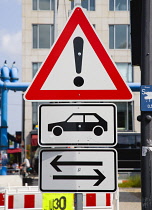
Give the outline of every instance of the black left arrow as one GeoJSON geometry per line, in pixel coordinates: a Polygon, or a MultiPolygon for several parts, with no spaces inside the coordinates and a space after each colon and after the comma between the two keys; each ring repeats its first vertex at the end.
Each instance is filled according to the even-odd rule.
{"type": "Polygon", "coordinates": [[[71,166],[69,165],[73,166],[77,166],[75,165],[80,166],[102,166],[103,164],[103,162],[87,161],[73,161],[75,162],[71,161],[58,161],[62,156],[63,155],[58,155],[58,157],[57,155],[51,163],[50,163],[55,170],[59,172],[61,172],[61,169],[57,166],[71,166]]]}
{"type": "Polygon", "coordinates": [[[94,169],[94,171],[98,174],[96,175],[53,175],[53,179],[55,180],[56,179],[60,180],[58,179],[62,180],[60,179],[64,180],[66,179],[67,180],[97,180],[97,182],[92,186],[96,186],[100,185],[101,182],[106,178],[98,169],[94,169]]]}

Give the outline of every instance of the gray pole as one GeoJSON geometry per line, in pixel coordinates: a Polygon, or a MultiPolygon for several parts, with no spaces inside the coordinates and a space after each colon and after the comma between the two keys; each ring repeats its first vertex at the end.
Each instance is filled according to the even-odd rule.
{"type": "Polygon", "coordinates": [[[81,193],[75,193],[75,198],[74,196],[75,200],[75,209],[73,210],[83,210],[83,194],[81,193]]]}
{"type": "MultiPolygon", "coordinates": [[[[141,189],[142,197],[141,195],[142,201],[142,210],[152,210],[152,120],[151,122],[152,116],[152,112],[148,111],[142,111],[141,114],[141,179],[142,185],[141,189]]],[[[144,85],[152,85],[152,32],[152,0],[142,0],[142,29],[141,34],[142,38],[141,43],[142,47],[141,48],[141,84],[144,85]]]]}

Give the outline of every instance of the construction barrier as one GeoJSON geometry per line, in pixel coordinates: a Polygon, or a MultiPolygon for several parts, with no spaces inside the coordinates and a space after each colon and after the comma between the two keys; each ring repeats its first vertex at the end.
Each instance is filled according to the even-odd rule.
{"type": "MultiPolygon", "coordinates": [[[[42,208],[43,200],[42,196],[43,194],[40,190],[39,192],[38,186],[19,186],[15,187],[9,187],[5,189],[0,189],[0,210],[19,209],[25,209],[25,208],[29,210],[31,209],[36,210],[41,210],[42,208]]],[[[91,210],[95,210],[102,209],[100,210],[107,209],[117,210],[119,209],[118,204],[119,204],[118,197],[119,197],[117,193],[83,193],[83,209],[86,210],[86,209],[91,210]]],[[[51,198],[51,194],[53,193],[50,193],[50,200],[51,198]]]]}
{"type": "MultiPolygon", "coordinates": [[[[34,194],[36,192],[38,192],[38,186],[10,186],[6,187],[0,187],[0,210],[3,209],[4,209],[5,201],[5,197],[7,200],[7,193],[11,195],[8,195],[9,199],[8,197],[8,202],[10,202],[6,205],[11,206],[12,206],[15,201],[14,200],[14,193],[18,193],[18,194],[22,192],[32,192],[34,194]]],[[[22,197],[21,200],[23,200],[22,197]]]]}
{"type": "Polygon", "coordinates": [[[13,209],[25,209],[23,208],[30,209],[37,209],[41,210],[42,208],[42,193],[38,192],[18,192],[14,193],[12,192],[8,192],[6,189],[5,196],[5,201],[4,206],[5,206],[4,210],[13,209]]]}

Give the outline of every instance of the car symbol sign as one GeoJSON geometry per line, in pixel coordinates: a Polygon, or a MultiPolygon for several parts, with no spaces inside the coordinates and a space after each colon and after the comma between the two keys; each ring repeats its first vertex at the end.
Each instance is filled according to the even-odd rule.
{"type": "Polygon", "coordinates": [[[88,145],[93,146],[104,146],[110,145],[108,146],[113,146],[117,143],[116,128],[116,106],[113,104],[83,104],[84,103],[78,104],[65,103],[61,104],[52,103],[50,104],[43,104],[39,106],[39,131],[38,129],[39,135],[39,144],[43,147],[52,145],[58,146],[62,145],[67,146],[72,146],[79,145],[84,146],[88,145]]]}
{"type": "Polygon", "coordinates": [[[70,116],[67,120],[60,122],[48,124],[48,131],[52,131],[55,136],[59,136],[65,131],[77,131],[75,132],[84,131],[93,131],[95,135],[100,136],[105,131],[107,131],[107,122],[97,114],[95,113],[74,113],[70,115],[70,116]]]}

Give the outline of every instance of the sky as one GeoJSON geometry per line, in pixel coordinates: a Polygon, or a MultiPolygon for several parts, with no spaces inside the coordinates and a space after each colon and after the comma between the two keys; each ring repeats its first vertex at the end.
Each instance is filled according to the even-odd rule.
{"type": "MultiPolygon", "coordinates": [[[[21,83],[21,63],[22,65],[21,58],[21,42],[22,38],[21,34],[22,26],[22,18],[21,20],[22,15],[21,0],[0,0],[0,69],[3,65],[5,60],[7,60],[7,63],[8,67],[11,67],[14,60],[16,63],[16,67],[18,68],[19,72],[19,80],[21,83]]],[[[8,132],[14,135],[16,130],[17,131],[21,131],[22,126],[20,125],[22,124],[21,120],[22,112],[21,105],[22,103],[21,92],[17,92],[9,91],[8,98],[8,132]]]]}
{"type": "Polygon", "coordinates": [[[2,66],[5,59],[7,60],[9,66],[11,66],[13,61],[16,61],[16,65],[20,67],[21,67],[21,21],[21,0],[0,0],[0,66],[2,66]]]}

